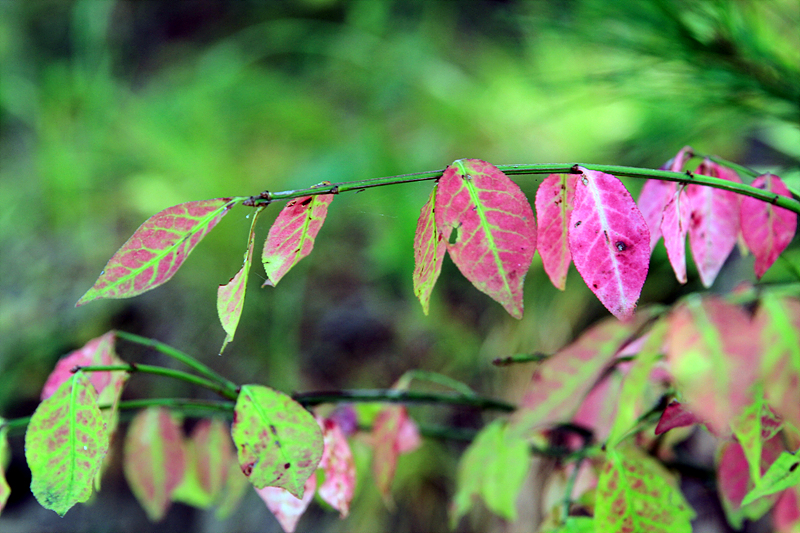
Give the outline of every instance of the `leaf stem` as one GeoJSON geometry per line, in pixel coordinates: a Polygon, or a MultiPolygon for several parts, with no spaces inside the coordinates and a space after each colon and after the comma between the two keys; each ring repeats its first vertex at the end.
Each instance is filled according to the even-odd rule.
{"type": "Polygon", "coordinates": [[[530,354],[518,354],[502,358],[496,358],[492,360],[492,364],[499,367],[504,366],[509,366],[515,364],[534,362],[540,362],[546,360],[553,355],[540,352],[535,352],[530,354]]]}
{"type": "Polygon", "coordinates": [[[293,399],[305,407],[309,407],[325,403],[359,402],[364,403],[382,402],[411,404],[418,403],[455,405],[510,412],[516,409],[514,405],[498,400],[477,396],[449,393],[435,393],[397,390],[393,389],[361,389],[357,390],[327,391],[299,393],[292,395],[293,399]]]}
{"type": "MultiPolygon", "coordinates": [[[[680,183],[702,185],[729,191],[762,200],[800,214],[800,201],[753,187],[749,185],[697,174],[614,165],[580,164],[527,164],[497,165],[498,169],[509,175],[566,174],[575,172],[574,168],[579,165],[587,169],[611,174],[616,176],[640,179],[656,179],[680,183]]],[[[409,174],[360,180],[279,192],[264,192],[245,201],[244,205],[255,206],[267,204],[275,200],[281,200],[319,194],[335,194],[381,186],[438,179],[444,173],[443,169],[409,174]]],[[[718,158],[713,159],[719,163],[729,166],[734,165],[718,158]]]]}
{"type": "MultiPolygon", "coordinates": [[[[115,331],[116,336],[125,340],[155,349],[155,350],[176,360],[188,366],[200,374],[220,384],[228,391],[236,395],[238,388],[236,384],[217,373],[193,357],[169,345],[153,339],[122,331],[115,331]]],[[[234,395],[232,399],[237,398],[234,395]]]]}
{"type": "Polygon", "coordinates": [[[136,364],[111,365],[98,365],[76,366],[71,369],[73,373],[79,371],[89,372],[110,371],[124,371],[130,373],[135,373],[137,372],[158,375],[180,380],[209,389],[226,398],[233,400],[237,400],[238,394],[219,384],[183,371],[175,370],[153,365],[136,364]]]}

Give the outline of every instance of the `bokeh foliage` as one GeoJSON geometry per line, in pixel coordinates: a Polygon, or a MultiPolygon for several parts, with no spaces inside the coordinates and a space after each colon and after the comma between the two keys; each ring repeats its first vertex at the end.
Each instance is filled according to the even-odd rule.
{"type": "MultiPolygon", "coordinates": [[[[151,336],[199,356],[237,382],[257,380],[281,390],[390,386],[407,368],[436,370],[467,382],[481,392],[516,401],[530,374],[527,368],[493,369],[489,360],[514,353],[555,350],[605,312],[571,271],[564,294],[551,287],[537,257],[527,280],[524,320],[517,322],[463,280],[448,259],[432,299],[430,317],[424,317],[411,287],[413,229],[431,184],[396,186],[336,197],[313,253],[275,289],[250,290],[237,336],[221,359],[215,356],[224,334],[215,314],[215,290],[239,269],[250,223],[245,209],[234,210],[202,244],[174,280],[159,290],[133,300],[103,302],[72,309],[112,253],[149,215],[180,202],[441,168],[460,157],[480,158],[494,163],[583,161],[658,167],[683,145],[780,174],[796,192],[800,188],[800,8],[795,0],[606,2],[601,0],[480,2],[362,0],[151,2],[80,0],[0,3],[0,234],[0,414],[7,417],[30,414],[45,378],[59,356],[113,327],[151,336]]],[[[406,531],[444,527],[459,445],[431,442],[401,463],[395,489],[399,512],[386,512],[368,477],[362,477],[350,521],[340,525],[332,514],[315,516],[328,527],[406,531]]],[[[700,286],[690,266],[690,285],[678,286],[658,245],[643,300],[669,301],[700,286]]],[[[474,412],[414,408],[412,414],[423,420],[475,427],[489,419],[474,412]]],[[[197,394],[170,382],[132,378],[126,397],[197,394]]],[[[752,278],[751,258],[735,258],[726,266],[720,288],[752,278]]],[[[792,276],[792,268],[780,263],[767,276],[772,282],[792,276]]],[[[269,207],[258,235],[263,238],[278,209],[269,207]]],[[[531,199],[539,179],[521,178],[520,185],[531,199]]],[[[121,354],[144,362],[156,356],[133,349],[121,354]]],[[[480,516],[474,528],[484,530],[492,520],[480,516]]],[[[796,246],[785,256],[800,262],[796,246]]],[[[258,265],[249,283],[262,281],[258,265]]]]}

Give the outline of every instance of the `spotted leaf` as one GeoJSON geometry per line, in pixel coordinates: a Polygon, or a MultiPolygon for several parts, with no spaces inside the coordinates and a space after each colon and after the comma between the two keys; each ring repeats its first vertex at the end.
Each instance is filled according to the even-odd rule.
{"type": "Polygon", "coordinates": [[[423,207],[418,220],[414,243],[415,268],[413,274],[414,291],[422,305],[424,314],[428,315],[430,295],[441,271],[441,267],[446,250],[446,246],[441,232],[437,230],[434,214],[434,202],[438,185],[432,191],[428,200],[423,207]]]}

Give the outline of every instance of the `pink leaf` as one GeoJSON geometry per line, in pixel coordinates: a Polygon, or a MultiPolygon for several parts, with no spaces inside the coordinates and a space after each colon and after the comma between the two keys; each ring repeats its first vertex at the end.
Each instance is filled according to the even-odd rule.
{"type": "MultiPolygon", "coordinates": [[[[641,192],[638,203],[639,208],[648,226],[650,233],[650,248],[652,252],[662,234],[661,224],[664,210],[676,191],[676,183],[652,179],[646,181],[641,192]]],[[[693,156],[691,147],[685,145],[675,157],[662,166],[662,170],[669,170],[675,172],[680,172],[686,162],[693,156]]]]}
{"type": "Polygon", "coordinates": [[[179,421],[164,408],[158,407],[151,407],[140,412],[133,420],[128,429],[125,442],[124,472],[131,489],[151,520],[156,521],[163,519],[170,505],[172,493],[183,479],[185,467],[185,453],[182,432],[179,421]]]}
{"type": "Polygon", "coordinates": [[[428,315],[430,295],[440,273],[443,260],[446,250],[446,246],[441,232],[437,230],[434,214],[434,206],[437,187],[436,185],[431,192],[428,200],[423,207],[418,220],[414,243],[415,268],[413,275],[414,291],[422,305],[424,314],[428,315]]]}
{"type": "Polygon", "coordinates": [[[99,298],[126,298],[138,295],[165,283],[174,275],[200,240],[215,226],[234,204],[236,200],[231,198],[219,198],[210,200],[183,203],[160,212],[145,221],[117,252],[112,257],[95,283],[75,305],[79,306],[99,298]]]}
{"type": "Polygon", "coordinates": [[[285,489],[278,487],[267,487],[255,490],[278,521],[282,528],[287,533],[291,533],[295,530],[297,523],[307,508],[314,495],[316,487],[316,476],[313,475],[306,480],[302,499],[297,498],[285,489]]]}
{"type": "Polygon", "coordinates": [[[661,225],[661,230],[663,234],[668,257],[679,282],[683,284],[687,283],[685,254],[686,244],[686,237],[690,222],[691,208],[684,187],[679,186],[664,209],[661,225]]]}
{"type": "MultiPolygon", "coordinates": [[[[785,209],[751,197],[743,197],[741,205],[741,228],[744,239],[748,247],[755,255],[755,275],[760,279],[792,240],[797,229],[797,214],[785,209]]],[[[751,186],[779,195],[791,198],[791,193],[779,177],[771,174],[765,174],[758,177],[752,182],[751,186]]]]}
{"type": "Polygon", "coordinates": [[[408,424],[414,422],[409,419],[406,408],[402,406],[391,405],[383,409],[377,416],[374,423],[372,435],[374,448],[373,465],[373,471],[379,490],[386,499],[389,495],[396,468],[398,456],[402,453],[407,453],[414,450],[419,444],[419,435],[414,436],[416,427],[409,429],[408,424]]]}
{"type": "Polygon", "coordinates": [[[227,480],[231,464],[235,462],[232,449],[232,443],[228,427],[222,420],[215,418],[200,420],[192,431],[191,440],[194,450],[197,477],[200,487],[215,501],[221,494],[227,480]]]}
{"type": "Polygon", "coordinates": [[[694,299],[674,309],[669,318],[667,359],[679,390],[685,399],[688,409],[703,420],[715,434],[724,435],[730,432],[729,423],[752,402],[751,388],[756,379],[761,346],[757,327],[743,309],[715,297],[710,297],[702,300],[694,299]]]}
{"type": "Polygon", "coordinates": [[[568,240],[568,226],[574,203],[575,190],[578,176],[573,174],[550,174],[540,185],[537,191],[535,203],[538,216],[538,250],[541,256],[544,268],[554,286],[561,290],[565,290],[565,283],[571,259],[568,240]]]}
{"type": "Polygon", "coordinates": [[[777,533],[797,533],[800,529],[800,502],[798,496],[798,489],[793,487],[782,492],[774,508],[772,516],[772,521],[774,528],[777,533]]]}
{"type": "Polygon", "coordinates": [[[355,463],[346,437],[337,423],[330,419],[325,419],[322,423],[325,447],[322,459],[319,466],[325,472],[325,479],[318,491],[320,497],[340,513],[341,518],[345,518],[349,513],[349,506],[354,494],[356,479],[355,463]]]}
{"type": "Polygon", "coordinates": [[[323,224],[327,214],[327,209],[333,198],[331,193],[297,198],[289,201],[283,209],[271,227],[262,252],[262,260],[268,278],[263,286],[275,286],[286,273],[302,259],[311,253],[314,245],[315,239],[323,224]]]}
{"type": "MultiPolygon", "coordinates": [[[[690,245],[701,280],[705,287],[711,287],[722,266],[736,244],[740,227],[740,197],[736,193],[706,186],[691,184],[686,187],[686,193],[691,209],[691,218],[688,232],[690,245]]],[[[728,180],[736,182],[740,182],[736,173],[706,159],[694,173],[728,180]]]]}
{"type": "MultiPolygon", "coordinates": [[[[721,445],[718,454],[717,465],[717,481],[720,498],[728,520],[735,529],[740,529],[744,519],[756,520],[760,518],[771,508],[777,496],[769,496],[761,498],[745,506],[741,505],[746,495],[754,486],[750,473],[748,463],[742,448],[737,441],[729,440],[721,445]]],[[[764,473],[783,451],[783,446],[779,435],[763,443],[761,459],[761,473],[764,473]]]]}
{"type": "Polygon", "coordinates": [[[660,435],[672,429],[691,426],[698,423],[702,423],[702,420],[689,411],[679,402],[673,400],[667,406],[663,412],[655,429],[655,435],[660,435]]]}
{"type": "MultiPolygon", "coordinates": [[[[68,354],[60,359],[46,381],[41,393],[41,400],[48,398],[65,382],[72,378],[73,374],[72,369],[77,366],[104,365],[116,365],[125,363],[116,354],[114,349],[115,339],[115,331],[110,331],[105,334],[86,343],[83,347],[68,354]]],[[[87,374],[98,395],[102,393],[108,386],[115,386],[114,380],[125,379],[127,373],[123,371],[116,372],[92,372],[87,374]]]]}
{"type": "Polygon", "coordinates": [[[446,169],[439,181],[434,210],[436,227],[442,233],[452,260],[467,279],[477,288],[502,304],[513,317],[521,319],[523,311],[523,283],[536,249],[536,222],[530,205],[519,187],[493,165],[477,159],[463,159],[455,162],[446,169]]]}
{"type": "Polygon", "coordinates": [[[624,320],[632,316],[647,274],[650,252],[648,245],[650,237],[647,225],[634,201],[622,183],[612,175],[592,171],[579,167],[583,175],[578,181],[575,197],[575,206],[570,219],[569,242],[573,260],[578,271],[591,290],[614,316],[624,320]]]}
{"type": "Polygon", "coordinates": [[[233,340],[242,312],[248,277],[253,254],[255,235],[255,229],[258,217],[265,207],[258,208],[254,214],[250,229],[247,248],[245,252],[243,265],[237,273],[226,285],[222,285],[218,288],[217,301],[217,310],[222,326],[226,333],[226,337],[220,350],[220,355],[227,344],[233,340]]]}

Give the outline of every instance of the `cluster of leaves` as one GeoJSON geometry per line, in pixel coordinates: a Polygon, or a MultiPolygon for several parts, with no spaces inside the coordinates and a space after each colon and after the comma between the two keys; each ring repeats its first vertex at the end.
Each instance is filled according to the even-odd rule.
{"type": "MultiPolygon", "coordinates": [[[[124,444],[124,472],[133,492],[152,521],[161,520],[174,500],[205,509],[215,507],[218,518],[230,515],[243,495],[248,479],[285,530],[291,533],[315,493],[346,518],[354,494],[356,477],[355,464],[347,438],[358,431],[356,415],[351,407],[343,408],[326,417],[316,416],[285,394],[260,385],[238,386],[235,404],[227,406],[234,420],[230,428],[222,418],[204,418],[195,424],[189,436],[184,435],[182,418],[159,405],[140,410],[129,424],[124,444]]],[[[60,359],[41,392],[42,401],[30,419],[25,439],[26,456],[32,475],[31,490],[39,503],[63,516],[72,506],[89,499],[109,461],[109,447],[117,429],[119,397],[130,373],[138,366],[125,364],[115,353],[116,334],[111,331],[60,359]]],[[[399,454],[411,452],[420,445],[419,431],[403,406],[387,405],[376,415],[369,439],[374,447],[374,473],[379,490],[388,498],[399,454]]],[[[10,489],[0,474],[0,500],[4,506],[10,489]]],[[[7,440],[4,432],[0,449],[7,450],[7,440]]]]}
{"type": "MultiPolygon", "coordinates": [[[[736,244],[755,255],[755,275],[760,278],[788,245],[796,232],[797,214],[776,204],[793,197],[777,175],[758,176],[747,190],[767,193],[759,199],[735,194],[746,189],[735,171],[708,158],[679,182],[648,181],[637,204],[616,176],[577,165],[547,177],[538,187],[535,204],[539,220],[519,187],[494,165],[475,159],[458,160],[442,172],[421,212],[414,241],[414,289],[425,313],[446,253],[468,280],[519,319],[523,313],[523,282],[537,249],[552,283],[563,291],[570,262],[613,317],[602,321],[537,366],[528,392],[509,420],[496,420],[480,433],[462,458],[451,517],[454,525],[480,497],[493,512],[514,520],[517,499],[531,449],[563,441],[565,454],[555,472],[570,479],[562,504],[547,510],[552,529],[566,531],[690,531],[691,510],[678,489],[675,477],[661,465],[670,452],[655,434],[700,422],[719,439],[718,487],[731,525],[760,517],[777,503],[776,526],[784,530],[800,524],[795,453],[800,445],[800,302],[771,292],[730,296],[749,301],[749,308],[721,298],[692,296],[671,309],[636,308],[654,246],[662,234],[677,280],[686,283],[686,237],[704,286],[710,286],[736,244]],[[565,439],[558,429],[565,423],[581,431],[565,439]],[[657,402],[665,397],[677,400],[665,407],[657,402]],[[587,517],[570,516],[577,505],[587,517]]],[[[163,516],[171,500],[228,510],[241,492],[243,471],[287,531],[291,531],[315,492],[346,517],[354,488],[355,470],[346,436],[352,432],[337,417],[317,418],[289,396],[260,385],[237,386],[201,370],[213,382],[190,378],[235,401],[230,435],[236,449],[235,462],[222,421],[203,421],[185,438],[179,419],[162,408],[145,409],[132,421],[125,444],[125,471],[134,492],[153,520],[163,516]]],[[[42,401],[27,427],[26,452],[33,476],[32,491],[41,504],[63,515],[73,504],[87,500],[99,479],[117,420],[117,404],[127,376],[145,366],[124,364],[114,353],[114,333],[109,333],[60,361],[43,390],[42,401]]],[[[266,192],[257,197],[222,198],[176,205],[149,218],[109,261],[99,278],[78,302],[135,296],[169,281],[204,235],[237,203],[256,207],[241,270],[218,291],[217,309],[226,335],[222,349],[233,339],[242,309],[259,215],[278,196],[266,192]]],[[[324,183],[291,197],[272,226],[261,253],[268,285],[275,286],[296,263],[309,254],[339,186],[324,183]]],[[[374,472],[379,490],[388,498],[398,455],[419,445],[419,434],[402,406],[388,406],[373,420],[374,472]]],[[[687,146],[663,168],[678,174],[694,155],[687,146]]],[[[372,186],[403,181],[384,179],[372,186]]]]}

